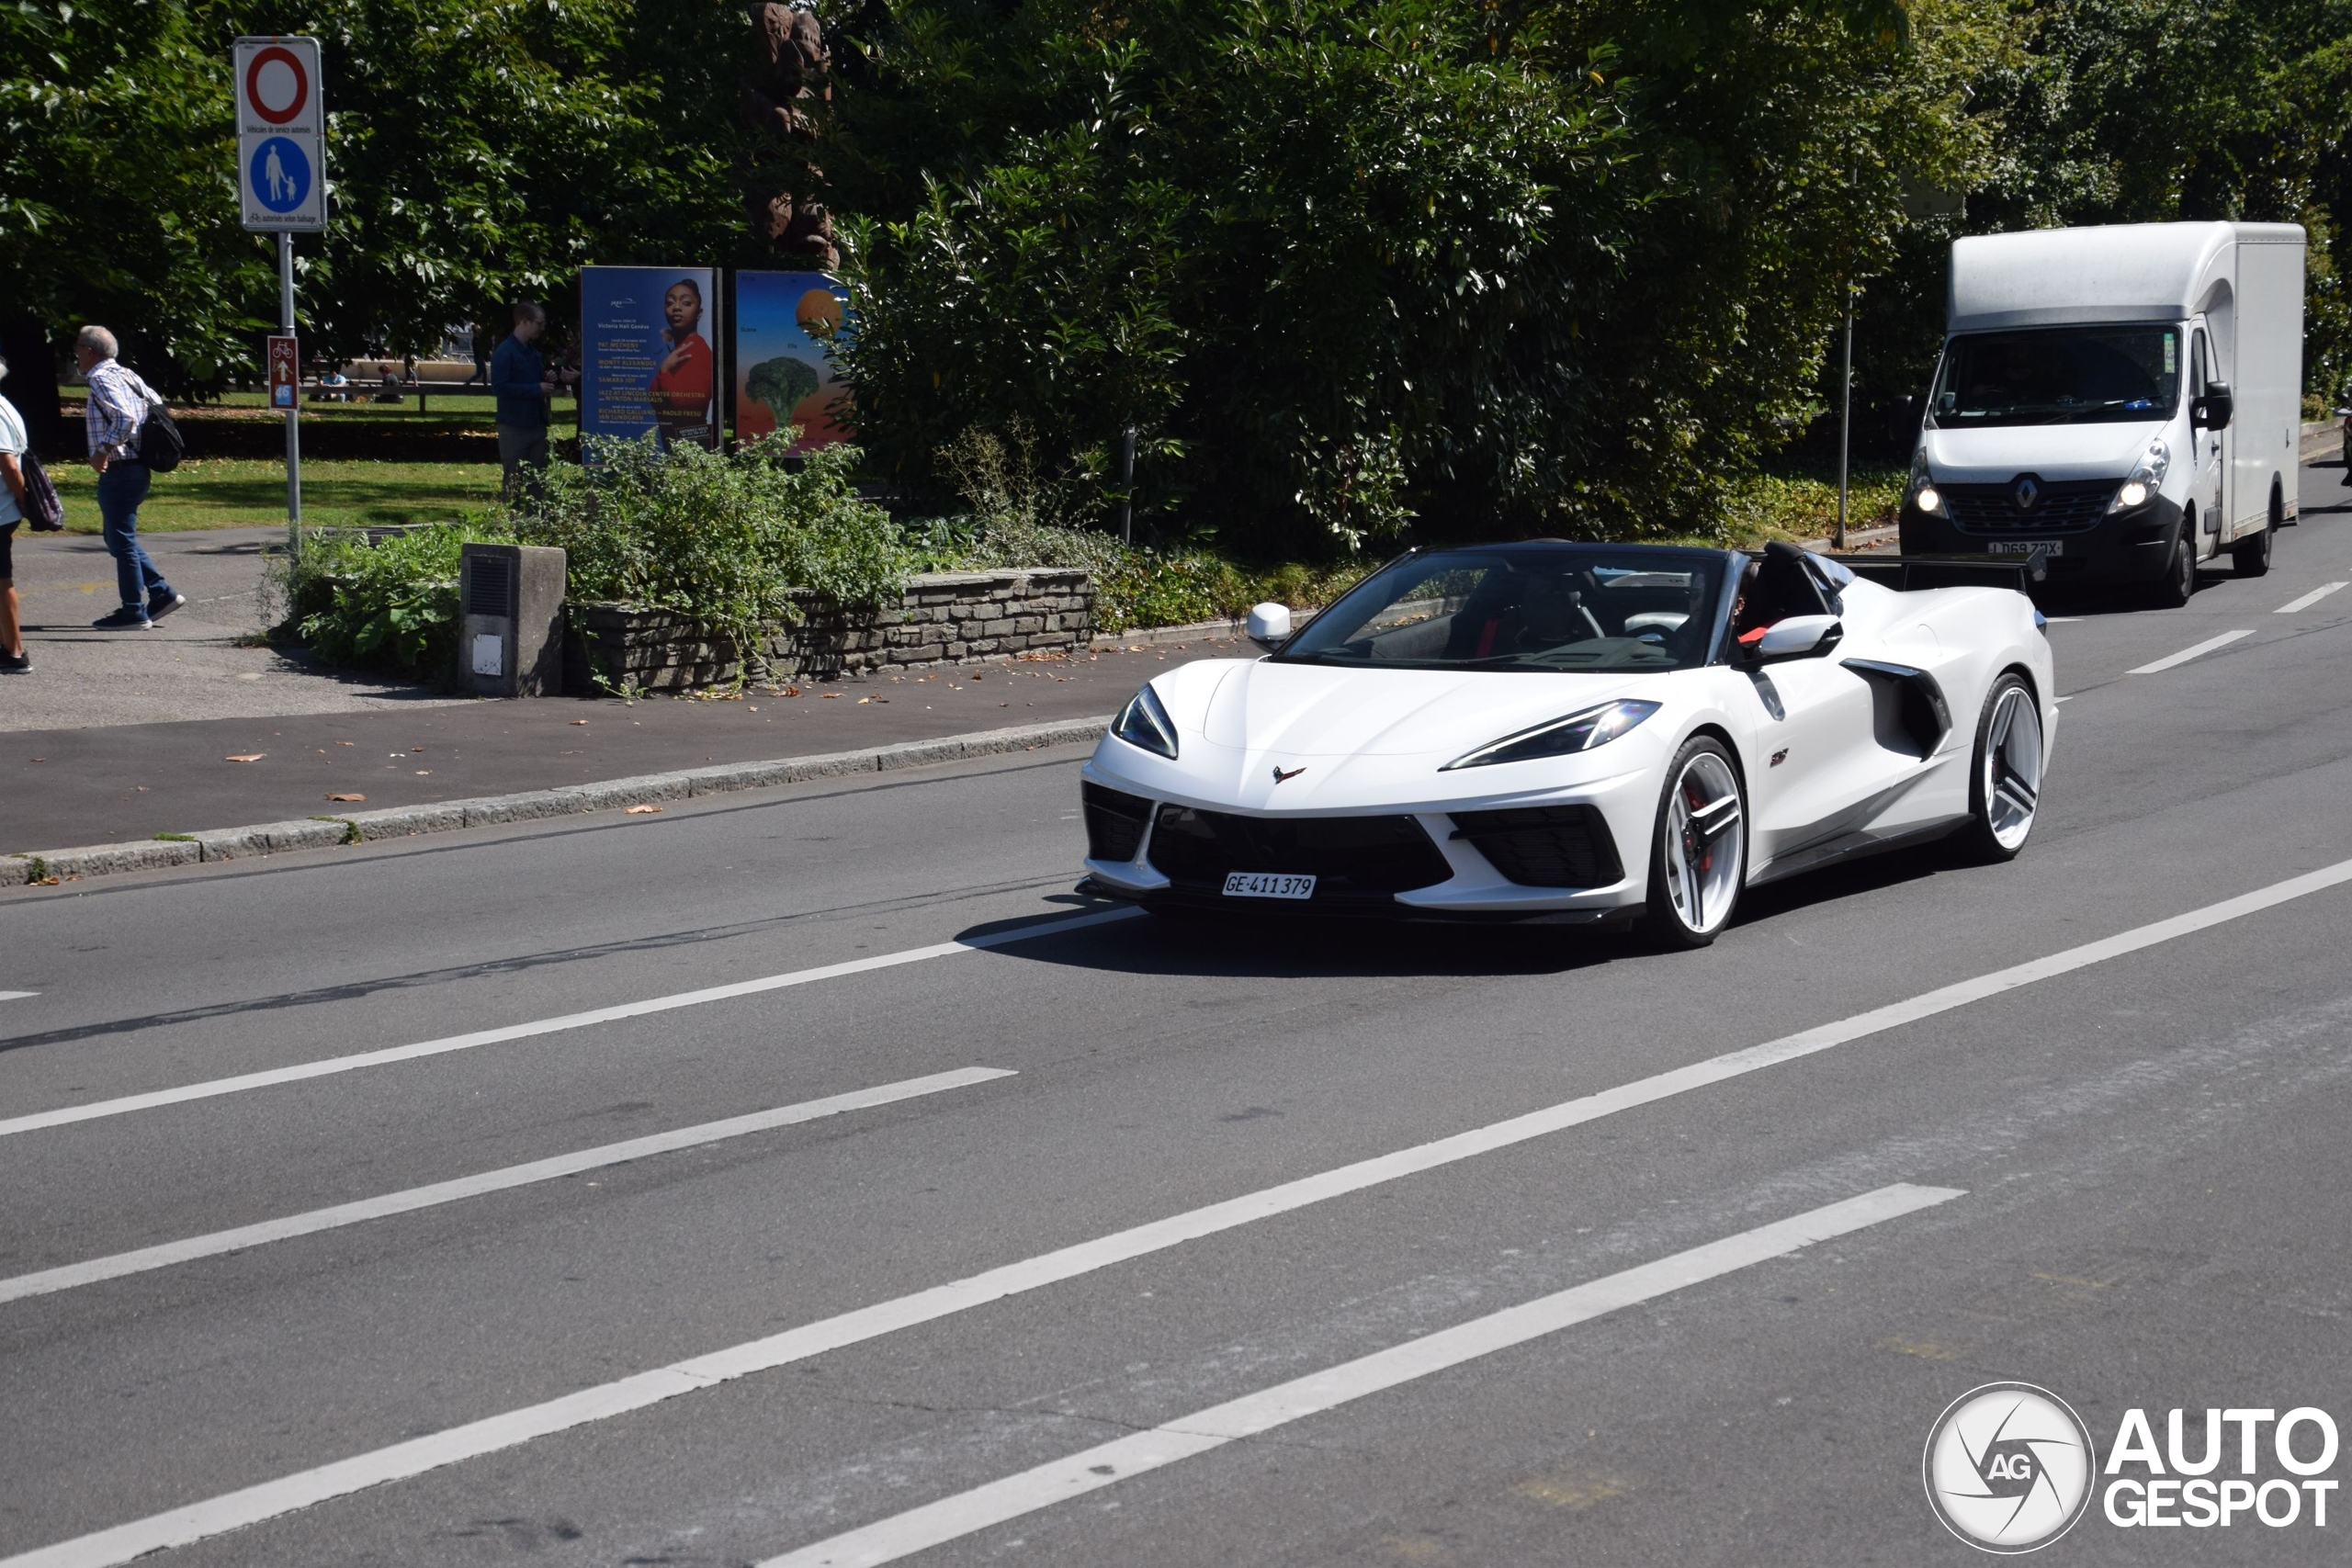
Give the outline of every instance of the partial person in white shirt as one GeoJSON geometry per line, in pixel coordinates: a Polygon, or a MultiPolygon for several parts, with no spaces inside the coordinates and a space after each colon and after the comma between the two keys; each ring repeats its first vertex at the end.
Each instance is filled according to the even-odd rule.
{"type": "MultiPolygon", "coordinates": [[[[4,396],[0,396],[0,674],[29,673],[31,665],[22,640],[19,599],[13,582],[12,547],[17,528],[28,516],[27,492],[22,459],[29,446],[27,428],[19,412],[4,396]]],[[[0,359],[0,381],[6,378],[8,367],[6,359],[0,359]]]]}

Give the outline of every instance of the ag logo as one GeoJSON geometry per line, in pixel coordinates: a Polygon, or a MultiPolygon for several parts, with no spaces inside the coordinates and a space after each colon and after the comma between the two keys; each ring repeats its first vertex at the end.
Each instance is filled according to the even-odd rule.
{"type": "Polygon", "coordinates": [[[1963,1541],[1991,1553],[2016,1554],[2034,1551],[2064,1534],[2087,1508],[2095,1475],[2095,1453],[2088,1430],[2069,1406],[2044,1389],[2020,1382],[2000,1382],[1973,1389],[1949,1406],[1931,1428],[1924,1456],[1924,1480],[1929,1502],[1939,1520],[1963,1541]]]}

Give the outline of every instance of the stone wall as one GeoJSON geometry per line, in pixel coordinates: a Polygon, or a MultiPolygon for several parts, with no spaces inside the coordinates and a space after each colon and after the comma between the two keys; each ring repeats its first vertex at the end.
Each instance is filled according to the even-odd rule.
{"type": "MultiPolygon", "coordinates": [[[[773,680],[812,679],[1004,657],[1035,650],[1086,648],[1092,637],[1094,589],[1085,572],[1076,570],[1032,569],[923,575],[910,581],[898,605],[876,613],[847,615],[804,596],[802,620],[764,639],[752,672],[773,680]]],[[[598,671],[612,685],[670,693],[733,682],[739,669],[739,652],[733,642],[679,615],[608,603],[574,603],[567,650],[567,688],[583,694],[596,691],[598,671]]]]}

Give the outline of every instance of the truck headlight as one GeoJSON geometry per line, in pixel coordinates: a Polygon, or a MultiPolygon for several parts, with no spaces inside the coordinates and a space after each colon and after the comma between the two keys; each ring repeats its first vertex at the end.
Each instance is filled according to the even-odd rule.
{"type": "Polygon", "coordinates": [[[2107,509],[2110,513],[2133,509],[2145,504],[2160,489],[2169,465],[2169,446],[2162,437],[2153,437],[2107,509]]]}
{"type": "Polygon", "coordinates": [[[1147,683],[1130,701],[1113,722],[1112,734],[1139,749],[1173,760],[1180,754],[1176,728],[1152,687],[1147,683]]]}
{"type": "Polygon", "coordinates": [[[1925,448],[1921,447],[1914,453],[1907,487],[1912,503],[1922,513],[1937,515],[1942,514],[1942,499],[1933,481],[1928,467],[1925,448]]]}
{"type": "Polygon", "coordinates": [[[1545,758],[1590,750],[1623,735],[1659,710],[1660,703],[1628,698],[1614,700],[1503,738],[1445,764],[1440,771],[1545,758]]]}

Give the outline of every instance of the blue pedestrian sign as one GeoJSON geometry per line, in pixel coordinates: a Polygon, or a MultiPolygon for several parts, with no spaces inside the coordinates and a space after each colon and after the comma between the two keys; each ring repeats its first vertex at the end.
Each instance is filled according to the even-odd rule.
{"type": "Polygon", "coordinates": [[[313,231],[324,229],[326,180],[323,96],[318,40],[305,37],[246,37],[235,40],[232,71],[238,120],[238,173],[244,228],[266,231],[313,231]]]}
{"type": "Polygon", "coordinates": [[[271,213],[285,214],[296,211],[307,204],[311,179],[309,159],[298,144],[286,137],[270,137],[254,149],[247,172],[254,199],[271,213]]]}

